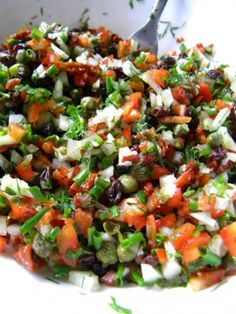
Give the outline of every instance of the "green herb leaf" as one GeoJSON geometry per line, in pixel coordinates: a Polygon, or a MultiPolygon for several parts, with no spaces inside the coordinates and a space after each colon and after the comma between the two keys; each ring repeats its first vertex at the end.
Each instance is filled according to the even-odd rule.
{"type": "Polygon", "coordinates": [[[115,298],[113,297],[111,297],[112,303],[109,303],[110,307],[118,313],[123,314],[132,314],[132,311],[129,309],[123,307],[117,304],[117,302],[115,298]]]}

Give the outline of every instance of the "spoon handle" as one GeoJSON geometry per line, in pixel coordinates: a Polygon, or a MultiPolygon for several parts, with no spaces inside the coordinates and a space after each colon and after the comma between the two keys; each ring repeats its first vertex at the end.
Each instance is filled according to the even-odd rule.
{"type": "Polygon", "coordinates": [[[158,23],[162,13],[165,7],[168,0],[156,0],[156,1],[153,7],[152,12],[150,18],[151,16],[151,22],[152,20],[153,24],[157,26],[158,23]]]}

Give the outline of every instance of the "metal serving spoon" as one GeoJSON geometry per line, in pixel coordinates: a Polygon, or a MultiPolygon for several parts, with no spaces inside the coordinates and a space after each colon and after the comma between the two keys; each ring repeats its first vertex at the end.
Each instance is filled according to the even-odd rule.
{"type": "Polygon", "coordinates": [[[137,40],[141,45],[143,48],[147,48],[151,50],[153,53],[157,54],[158,50],[158,42],[157,31],[158,23],[160,19],[162,13],[168,0],[156,0],[151,13],[149,19],[146,24],[132,34],[129,38],[137,40]]]}

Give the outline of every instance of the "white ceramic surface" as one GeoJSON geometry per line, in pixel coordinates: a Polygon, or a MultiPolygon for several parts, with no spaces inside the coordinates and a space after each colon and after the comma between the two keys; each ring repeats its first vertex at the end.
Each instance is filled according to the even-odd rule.
{"type": "MultiPolygon", "coordinates": [[[[84,295],[74,286],[62,283],[58,285],[49,281],[37,274],[31,274],[11,260],[0,256],[0,294],[1,302],[0,313],[49,314],[78,314],[83,313],[110,314],[115,313],[108,305],[111,296],[116,297],[118,303],[133,310],[133,314],[176,314],[235,313],[235,306],[236,278],[232,278],[215,290],[210,289],[195,294],[189,289],[180,288],[160,291],[152,289],[131,288],[113,289],[105,289],[101,292],[84,295]]],[[[0,0],[0,37],[2,41],[5,35],[15,31],[20,27],[30,22],[39,23],[42,19],[50,22],[57,21],[74,27],[78,24],[78,20],[85,8],[89,8],[90,21],[92,26],[106,25],[114,31],[119,33],[124,37],[133,32],[138,26],[142,25],[148,16],[153,2],[152,0],[145,0],[141,2],[134,1],[134,7],[132,11],[128,5],[129,0],[20,0],[0,0]],[[42,16],[39,8],[43,8],[43,16],[42,16]]],[[[225,63],[232,64],[236,69],[236,48],[235,37],[236,21],[235,17],[236,7],[236,0],[169,0],[163,16],[162,20],[171,21],[174,26],[187,22],[185,27],[178,31],[178,35],[183,35],[191,45],[199,42],[208,43],[215,43],[218,53],[216,58],[225,63]]],[[[160,52],[176,47],[176,43],[169,33],[160,43],[160,52]]]]}

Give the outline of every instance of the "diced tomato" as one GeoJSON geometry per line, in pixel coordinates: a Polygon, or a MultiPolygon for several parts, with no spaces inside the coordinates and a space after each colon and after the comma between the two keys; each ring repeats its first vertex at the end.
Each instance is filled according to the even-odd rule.
{"type": "Polygon", "coordinates": [[[170,75],[169,71],[162,68],[160,69],[155,69],[149,70],[151,75],[151,76],[155,82],[163,88],[166,88],[164,87],[166,86],[165,79],[169,77],[170,75]]]}
{"type": "Polygon", "coordinates": [[[48,142],[44,142],[42,145],[42,148],[46,154],[53,154],[54,152],[54,142],[52,141],[46,141],[48,142]]]}
{"type": "Polygon", "coordinates": [[[68,186],[70,184],[71,180],[70,173],[68,168],[61,166],[63,167],[57,168],[59,169],[54,170],[53,175],[54,180],[55,180],[59,183],[57,184],[68,186]]]}
{"type": "Polygon", "coordinates": [[[178,215],[180,218],[188,216],[190,212],[189,206],[189,202],[185,201],[187,202],[184,202],[182,206],[178,209],[178,215]]]}
{"type": "Polygon", "coordinates": [[[214,209],[216,201],[216,197],[213,195],[208,196],[208,195],[205,194],[203,195],[199,198],[198,205],[198,209],[204,211],[208,211],[214,209]]]}
{"type": "Polygon", "coordinates": [[[194,173],[193,169],[190,168],[186,170],[183,174],[178,177],[176,183],[177,187],[181,188],[182,189],[190,184],[191,182],[194,178],[195,173],[194,173]]]}
{"type": "Polygon", "coordinates": [[[137,78],[133,78],[130,82],[130,88],[131,86],[132,90],[137,91],[144,92],[144,84],[141,80],[137,78]]]}
{"type": "Polygon", "coordinates": [[[10,135],[15,141],[20,142],[23,138],[24,137],[26,132],[24,128],[21,126],[15,123],[10,123],[9,127],[9,131],[10,135]]]}
{"type": "Polygon", "coordinates": [[[32,244],[26,244],[28,245],[21,246],[18,250],[18,251],[13,254],[13,256],[16,260],[17,262],[21,264],[29,270],[31,271],[35,271],[39,269],[39,268],[43,266],[44,262],[42,262],[42,260],[36,262],[33,257],[33,255],[32,244]]]}
{"type": "Polygon", "coordinates": [[[146,227],[146,236],[148,240],[148,243],[152,249],[153,248],[156,246],[156,235],[157,229],[154,215],[149,215],[147,216],[146,227]]]}
{"type": "Polygon", "coordinates": [[[225,270],[223,269],[218,269],[220,270],[204,271],[199,271],[191,276],[190,281],[190,283],[195,291],[199,291],[203,289],[207,288],[222,281],[224,278],[225,274],[225,270]]]}
{"type": "Polygon", "coordinates": [[[174,99],[178,101],[181,104],[189,105],[190,101],[189,100],[186,92],[184,88],[180,86],[176,86],[178,87],[173,88],[171,91],[174,99]]]}
{"type": "Polygon", "coordinates": [[[7,239],[5,237],[1,236],[0,237],[0,253],[6,252],[5,251],[5,250],[7,243],[7,239]]]}
{"type": "Polygon", "coordinates": [[[51,43],[51,41],[47,39],[43,38],[42,37],[39,41],[34,39],[31,40],[26,42],[27,46],[32,48],[33,50],[37,51],[41,51],[46,50],[50,47],[51,43]]]}
{"type": "Polygon", "coordinates": [[[217,219],[221,217],[225,214],[225,210],[220,210],[222,209],[217,210],[213,208],[212,208],[210,212],[211,212],[211,215],[213,219],[217,219]]]}
{"type": "Polygon", "coordinates": [[[186,114],[187,106],[183,104],[176,104],[178,105],[173,105],[172,107],[172,111],[176,114],[180,116],[185,116],[186,114]]]}
{"type": "Polygon", "coordinates": [[[106,28],[102,26],[103,27],[99,27],[98,32],[98,36],[99,36],[101,40],[101,44],[107,44],[110,38],[110,33],[106,28]]]}
{"type": "Polygon", "coordinates": [[[73,216],[73,218],[77,224],[79,228],[80,233],[86,238],[87,238],[88,234],[88,230],[91,226],[92,228],[93,221],[93,217],[91,213],[89,212],[84,211],[79,208],[77,208],[73,216]]]}
{"type": "Polygon", "coordinates": [[[73,220],[68,218],[65,222],[65,224],[62,229],[58,235],[57,240],[58,246],[58,250],[63,260],[66,265],[74,267],[76,264],[76,260],[69,259],[67,256],[67,251],[69,250],[74,251],[80,247],[80,243],[79,243],[77,234],[75,228],[73,224],[73,220]]]}
{"type": "Polygon", "coordinates": [[[17,173],[21,179],[27,182],[29,182],[33,180],[37,174],[33,171],[31,163],[27,160],[23,160],[20,164],[15,167],[17,173]]]}
{"type": "Polygon", "coordinates": [[[97,173],[91,173],[86,180],[87,181],[80,186],[80,190],[84,193],[88,192],[94,185],[95,180],[97,176],[97,173]]]}
{"type": "Polygon", "coordinates": [[[80,188],[76,182],[75,182],[70,186],[69,190],[69,193],[74,196],[75,195],[80,191],[80,188]]]}
{"type": "Polygon", "coordinates": [[[223,240],[225,245],[232,256],[236,256],[236,222],[234,222],[229,225],[223,228],[220,232],[220,234],[223,240]]]}
{"type": "Polygon", "coordinates": [[[191,238],[194,230],[195,230],[196,227],[192,224],[187,222],[180,226],[176,228],[175,234],[175,238],[172,241],[173,244],[177,251],[178,250],[179,250],[187,240],[191,238]]]}
{"type": "Polygon", "coordinates": [[[156,250],[157,257],[160,263],[163,264],[164,264],[168,261],[167,256],[165,249],[159,248],[156,250]]]}
{"type": "Polygon", "coordinates": [[[148,207],[149,212],[153,212],[154,211],[158,208],[160,207],[161,203],[160,199],[158,199],[158,198],[155,194],[154,192],[153,194],[151,194],[148,198],[147,209],[148,207]]]}
{"type": "Polygon", "coordinates": [[[232,104],[226,103],[219,99],[216,101],[217,110],[219,111],[225,108],[227,108],[231,110],[233,106],[232,104]]]}
{"type": "Polygon", "coordinates": [[[48,51],[44,57],[41,61],[41,62],[44,66],[49,67],[54,64],[54,62],[56,58],[55,53],[52,51],[48,51]]]}
{"type": "Polygon", "coordinates": [[[177,221],[176,216],[174,213],[170,213],[172,214],[169,214],[161,218],[156,220],[156,224],[157,230],[161,227],[166,226],[164,227],[173,228],[175,226],[177,221]]]}
{"type": "Polygon", "coordinates": [[[183,261],[185,265],[189,265],[188,264],[196,261],[201,256],[200,251],[198,247],[192,247],[194,248],[185,249],[183,252],[183,261]]]}
{"type": "Polygon", "coordinates": [[[210,173],[204,173],[202,174],[201,174],[198,176],[199,184],[202,186],[206,185],[211,179],[212,177],[210,173]]]}
{"type": "Polygon", "coordinates": [[[150,182],[146,182],[143,187],[144,191],[147,195],[151,195],[153,193],[154,189],[154,187],[152,183],[150,182]]]}
{"type": "Polygon", "coordinates": [[[144,216],[140,214],[131,213],[127,212],[124,216],[124,219],[126,223],[130,226],[134,226],[137,231],[141,230],[146,224],[147,218],[144,216]]]}
{"type": "Polygon", "coordinates": [[[41,171],[47,167],[51,168],[52,164],[51,162],[44,154],[40,153],[36,155],[32,161],[32,166],[37,170],[41,171]]]}
{"type": "Polygon", "coordinates": [[[182,192],[180,188],[177,188],[174,195],[165,203],[165,206],[172,209],[173,208],[177,208],[181,206],[183,202],[182,199],[182,192]]]}
{"type": "Polygon", "coordinates": [[[58,211],[54,209],[50,209],[50,210],[46,212],[40,220],[37,225],[37,228],[41,228],[43,225],[52,224],[53,224],[53,221],[57,220],[58,216],[58,211]]]}
{"type": "Polygon", "coordinates": [[[191,249],[195,247],[205,246],[208,245],[211,239],[210,235],[206,232],[203,232],[198,235],[199,236],[194,236],[190,238],[182,245],[181,250],[186,250],[191,249]]]}
{"type": "Polygon", "coordinates": [[[213,98],[213,96],[211,92],[210,85],[206,83],[199,83],[200,90],[198,96],[199,97],[201,97],[201,101],[203,101],[210,102],[213,98]]]}
{"type": "Polygon", "coordinates": [[[165,175],[170,174],[170,172],[167,168],[154,164],[152,166],[152,174],[151,172],[152,179],[157,180],[162,176],[165,175]]]}
{"type": "Polygon", "coordinates": [[[40,112],[40,104],[37,102],[36,102],[33,104],[28,106],[27,109],[27,119],[29,123],[34,123],[38,121],[40,112]]]}
{"type": "Polygon", "coordinates": [[[130,126],[129,124],[125,129],[124,128],[120,134],[118,134],[117,139],[121,139],[121,141],[120,141],[122,146],[130,146],[131,144],[132,128],[131,124],[130,126]]]}
{"type": "Polygon", "coordinates": [[[10,214],[9,214],[12,219],[18,220],[23,222],[34,216],[37,212],[33,204],[24,204],[9,202],[9,204],[11,208],[10,214]]]}
{"type": "Polygon", "coordinates": [[[129,106],[125,105],[127,107],[122,106],[123,111],[124,109],[122,116],[122,120],[126,123],[130,123],[135,121],[141,117],[141,113],[136,109],[133,109],[133,104],[129,104],[127,105],[129,106]]]}
{"type": "Polygon", "coordinates": [[[128,55],[130,53],[131,47],[131,40],[127,39],[129,40],[120,40],[118,44],[117,51],[118,58],[123,58],[123,57],[128,55]]]}

